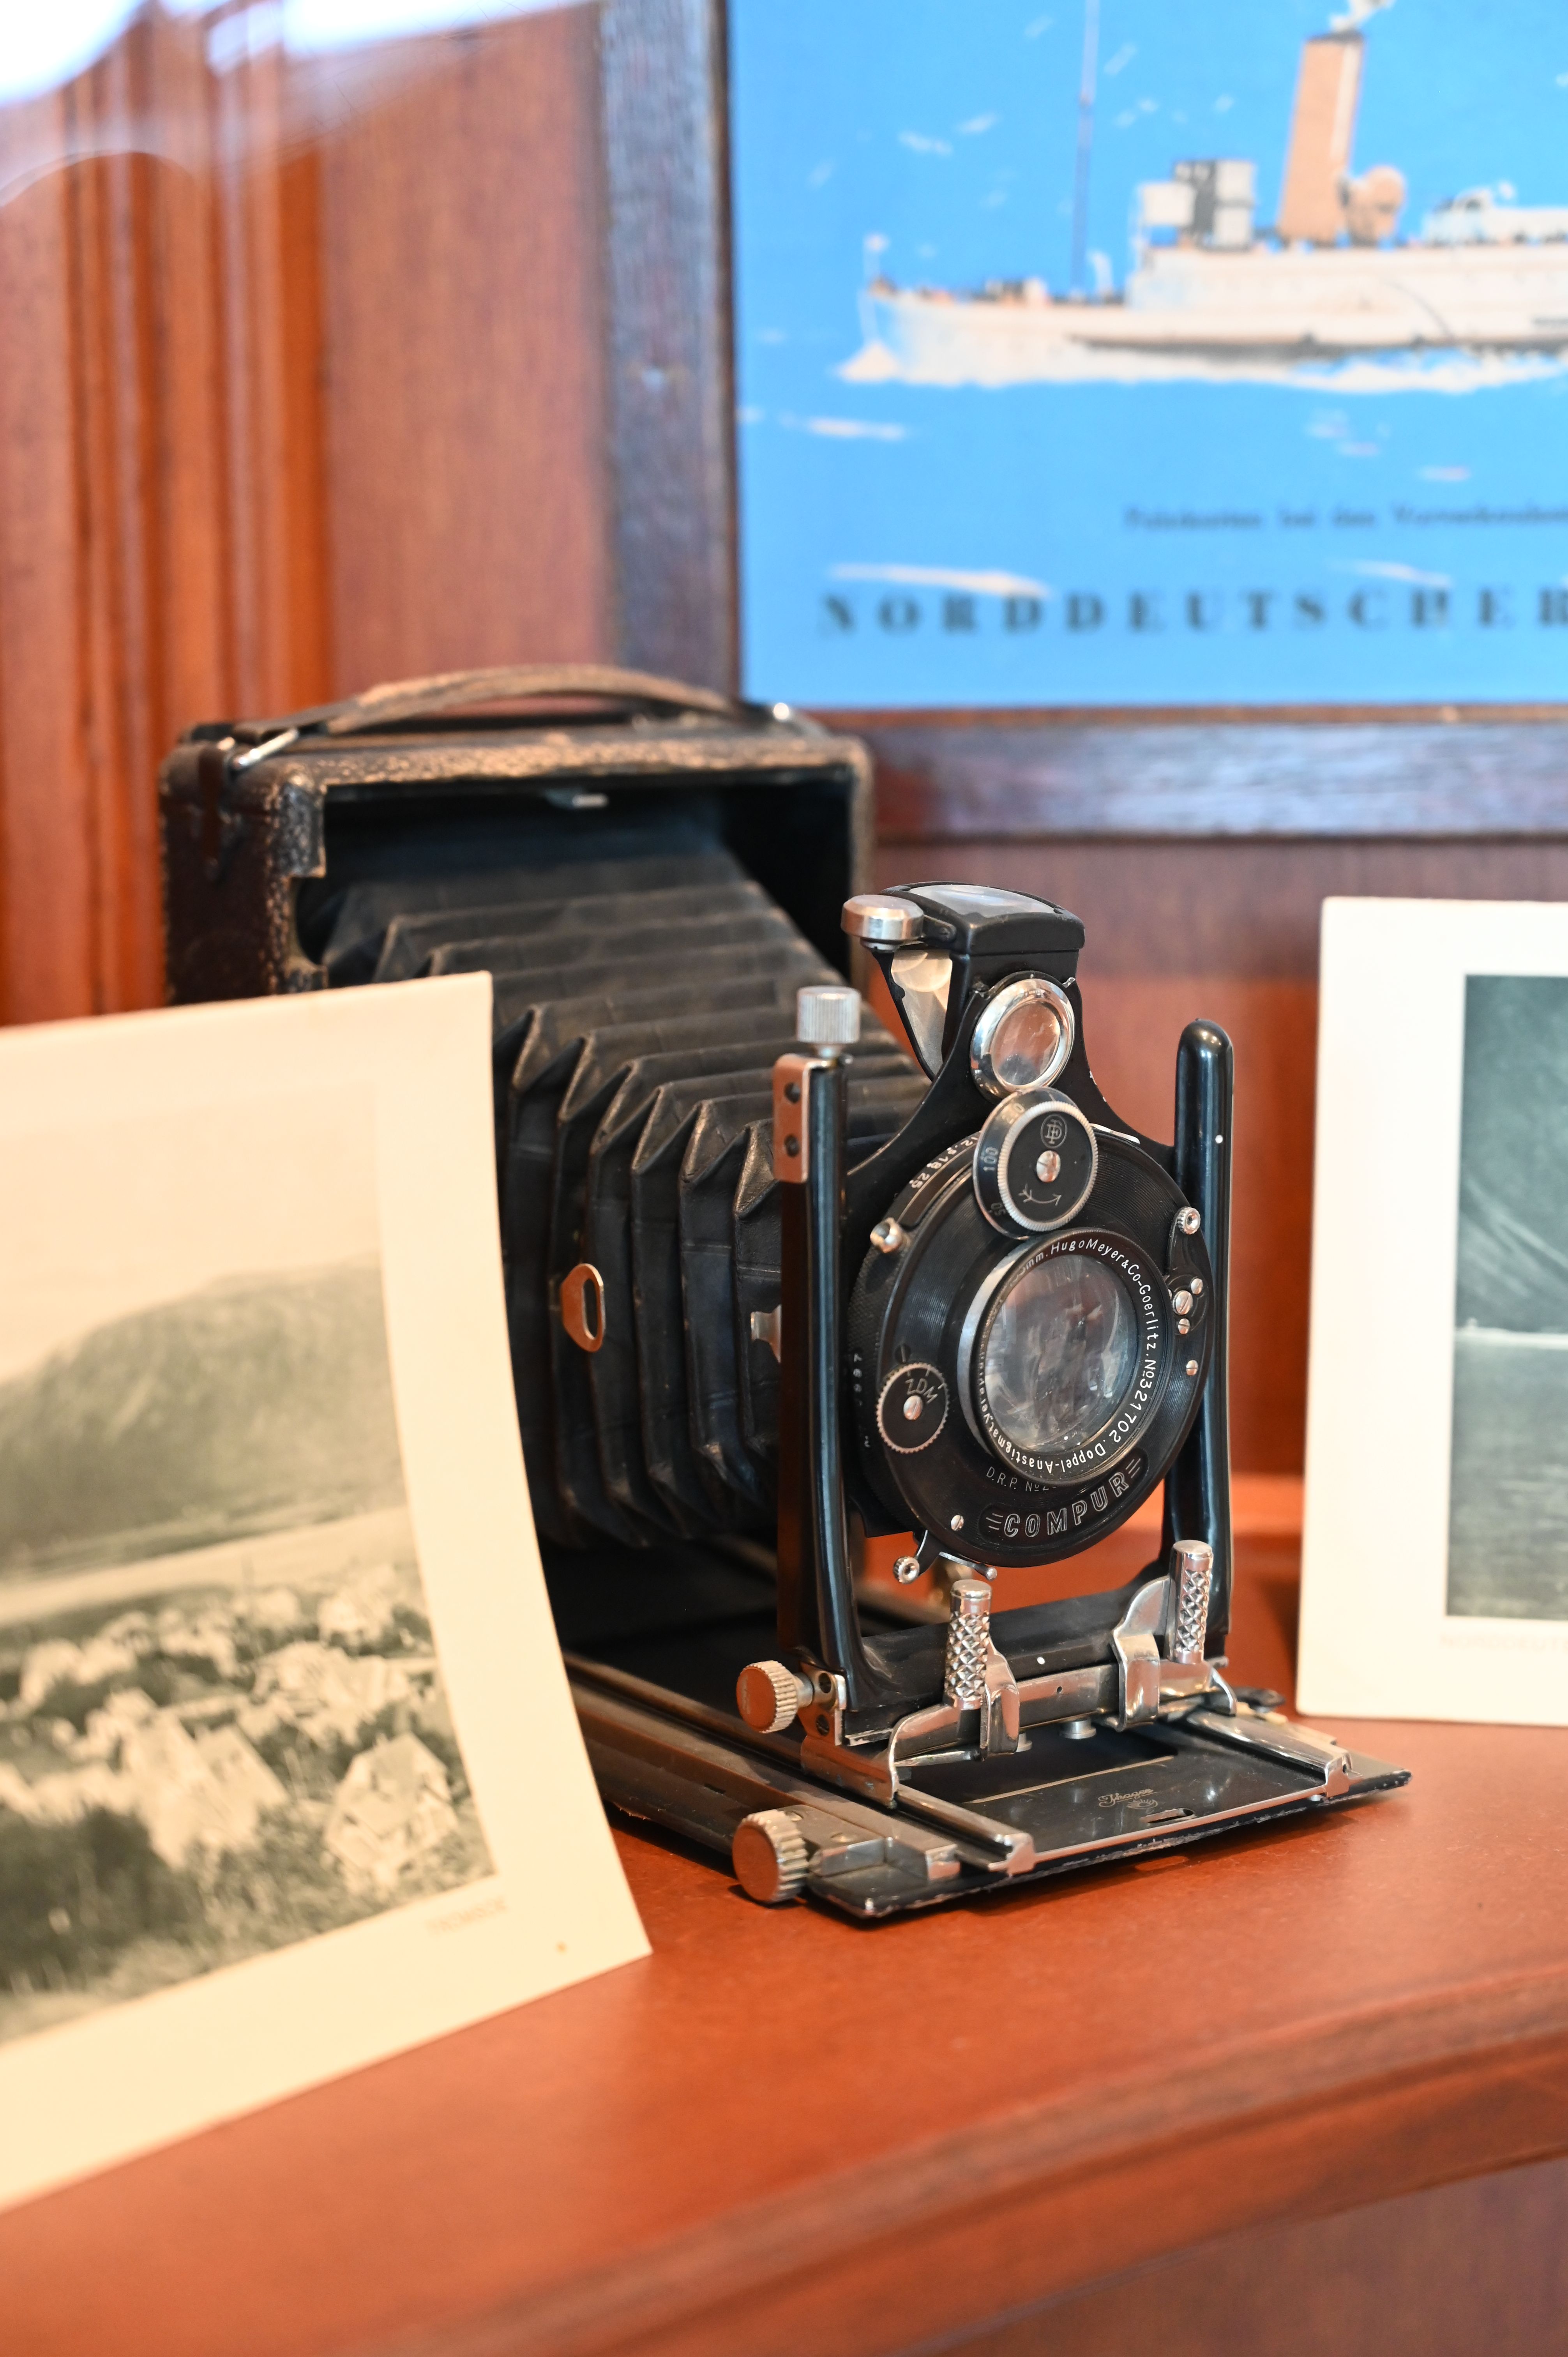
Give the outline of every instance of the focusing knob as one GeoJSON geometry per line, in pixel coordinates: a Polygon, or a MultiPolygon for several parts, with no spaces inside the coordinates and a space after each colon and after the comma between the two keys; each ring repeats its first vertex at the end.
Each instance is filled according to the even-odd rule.
{"type": "Polygon", "coordinates": [[[804,1046],[831,1046],[852,1045],[859,1039],[862,1007],[859,993],[852,988],[834,985],[808,985],[798,990],[796,1004],[796,1039],[804,1046]]]}
{"type": "Polygon", "coordinates": [[[764,1660],[746,1664],[736,1680],[736,1710],[744,1723],[759,1733],[776,1733],[789,1727],[812,1695],[811,1684],[777,1660],[764,1660]]]}
{"type": "Polygon", "coordinates": [[[796,1821],[784,1810],[769,1810],[748,1814],[736,1828],[732,1846],[732,1866],[737,1880],[749,1897],[765,1905],[779,1905],[797,1896],[806,1879],[810,1852],[796,1821]]]}
{"type": "Polygon", "coordinates": [[[1099,1147],[1092,1127],[1071,1100],[1053,1089],[1023,1091],[1004,1099],[988,1117],[975,1144],[972,1183],[980,1210],[994,1229],[1012,1236],[1050,1232],[1076,1216],[1091,1192],[1098,1171],[1099,1147]]]}

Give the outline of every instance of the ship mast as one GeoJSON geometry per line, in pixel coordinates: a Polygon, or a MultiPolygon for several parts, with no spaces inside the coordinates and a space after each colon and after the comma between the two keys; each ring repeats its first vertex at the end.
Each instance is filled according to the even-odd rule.
{"type": "Polygon", "coordinates": [[[1070,282],[1071,294],[1079,299],[1087,297],[1088,215],[1097,75],[1100,0],[1085,0],[1084,35],[1079,98],[1073,202],[1070,282]]]}

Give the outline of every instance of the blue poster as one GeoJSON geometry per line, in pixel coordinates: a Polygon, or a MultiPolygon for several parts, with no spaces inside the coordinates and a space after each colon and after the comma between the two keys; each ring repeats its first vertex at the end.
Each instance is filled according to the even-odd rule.
{"type": "Polygon", "coordinates": [[[1540,700],[1568,697],[1568,7],[1541,0],[731,0],[731,43],[744,672],[749,692],[826,707],[1540,700]]]}

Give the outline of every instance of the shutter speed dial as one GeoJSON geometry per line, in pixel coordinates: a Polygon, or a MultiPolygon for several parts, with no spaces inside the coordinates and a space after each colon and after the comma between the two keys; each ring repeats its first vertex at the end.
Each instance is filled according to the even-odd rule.
{"type": "Polygon", "coordinates": [[[1098,1142],[1091,1125],[1069,1098],[1051,1089],[1020,1092],[1004,1100],[988,1117],[975,1143],[972,1182],[979,1207],[990,1224],[1004,1234],[1017,1237],[1048,1232],[1066,1224],[1079,1211],[1093,1189],[1099,1164],[1098,1142]]]}

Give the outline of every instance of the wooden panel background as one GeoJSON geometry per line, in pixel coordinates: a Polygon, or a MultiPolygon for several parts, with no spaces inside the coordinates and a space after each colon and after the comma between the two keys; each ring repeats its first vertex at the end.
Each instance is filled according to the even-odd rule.
{"type": "MultiPolygon", "coordinates": [[[[308,61],[270,48],[266,8],[167,16],[150,4],[97,65],[58,91],[0,110],[0,1020],[23,1021],[153,1004],[162,995],[154,780],[160,752],[195,717],[284,709],[388,677],[467,663],[616,656],[724,685],[736,658],[721,0],[606,0],[308,61]]],[[[1326,892],[1568,895],[1568,721],[1561,712],[859,715],[878,759],[884,879],[940,872],[1037,888],[1084,915],[1091,1049],[1103,1085],[1134,1121],[1167,1127],[1175,1037],[1195,1011],[1220,1019],[1238,1041],[1235,1443],[1240,1465],[1288,1473],[1301,1463],[1310,1211],[1317,915],[1326,892]]]]}
{"type": "Polygon", "coordinates": [[[604,233],[594,11],[570,8],[413,45],[399,86],[318,143],[330,673],[337,693],[427,672],[524,660],[602,660],[613,647],[613,605],[601,261],[604,233]]]}
{"type": "Polygon", "coordinates": [[[0,1020],[26,1021],[156,1004],[162,995],[154,787],[158,759],[180,729],[199,717],[288,708],[386,676],[478,662],[604,656],[613,651],[612,527],[603,350],[603,210],[595,11],[577,6],[317,64],[245,46],[267,11],[173,16],[149,6],[96,65],[59,91],[0,109],[0,1020]]]}
{"type": "Polygon", "coordinates": [[[1568,833],[1568,719],[1561,709],[1443,707],[1386,711],[1124,713],[861,714],[854,716],[879,753],[886,832],[912,839],[1084,834],[1096,836],[1465,837],[1568,833]]]}

